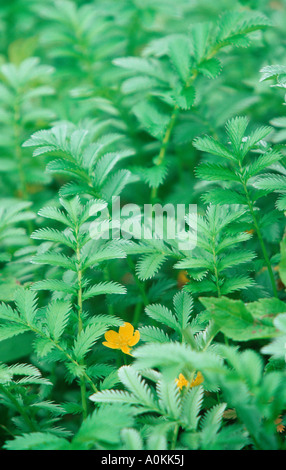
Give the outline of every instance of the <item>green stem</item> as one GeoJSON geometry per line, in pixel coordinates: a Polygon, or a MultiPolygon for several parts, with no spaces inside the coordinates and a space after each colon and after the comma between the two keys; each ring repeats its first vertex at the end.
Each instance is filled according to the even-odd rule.
{"type": "Polygon", "coordinates": [[[23,159],[21,145],[21,139],[20,116],[20,109],[18,101],[18,96],[14,105],[14,129],[15,149],[15,153],[17,164],[19,176],[20,186],[20,194],[24,199],[28,200],[28,190],[27,192],[25,173],[23,165],[23,159]]]}
{"type": "Polygon", "coordinates": [[[143,304],[141,303],[143,302],[139,302],[136,306],[134,312],[134,314],[132,323],[135,329],[137,328],[140,318],[143,304]]]}
{"type": "Polygon", "coordinates": [[[179,430],[179,426],[180,425],[176,424],[174,429],[172,438],[170,450],[175,450],[176,446],[177,439],[179,430]]]}
{"type": "MultiPolygon", "coordinates": [[[[44,333],[28,323],[25,323],[25,327],[26,326],[37,335],[51,342],[55,348],[57,348],[61,353],[65,355],[66,358],[78,368],[80,365],[77,361],[73,359],[71,355],[66,351],[55,341],[50,337],[44,334],[44,333]]],[[[99,390],[97,388],[95,385],[92,380],[84,370],[83,375],[83,376],[87,382],[88,382],[95,393],[99,390]]]]}
{"type": "MultiPolygon", "coordinates": [[[[179,113],[179,107],[176,105],[173,110],[170,121],[167,127],[162,143],[158,157],[156,163],[157,167],[163,164],[168,146],[172,133],[174,127],[179,113]]],[[[152,189],[151,198],[152,202],[156,199],[158,191],[158,187],[152,189]]]]}
{"type": "MultiPolygon", "coordinates": [[[[82,280],[83,274],[81,268],[81,261],[79,241],[79,229],[77,226],[76,231],[76,242],[77,244],[76,253],[78,265],[78,273],[77,271],[78,279],[78,333],[80,334],[83,329],[83,324],[82,317],[83,311],[82,288],[82,280]]],[[[88,414],[87,406],[86,389],[86,384],[85,377],[81,377],[80,382],[81,397],[83,413],[83,419],[86,419],[88,414]]],[[[84,360],[80,361],[80,365],[84,366],[84,360]]]]}
{"type": "MultiPolygon", "coordinates": [[[[214,273],[216,281],[217,293],[219,299],[221,296],[221,291],[219,283],[219,275],[217,265],[217,258],[215,240],[215,236],[214,234],[212,238],[213,246],[212,244],[213,257],[214,269],[214,273]]],[[[228,339],[224,334],[224,341],[227,346],[228,344],[228,339]]]]}
{"type": "Polygon", "coordinates": [[[248,206],[253,220],[253,222],[261,248],[263,255],[269,274],[274,296],[278,299],[278,295],[274,276],[270,260],[267,252],[261,232],[255,213],[253,202],[251,200],[247,187],[246,183],[243,178],[241,178],[241,182],[242,182],[247,201],[248,206]]]}
{"type": "Polygon", "coordinates": [[[149,300],[147,295],[145,291],[145,287],[144,285],[139,279],[136,274],[135,266],[131,258],[129,257],[127,257],[127,261],[130,268],[132,270],[134,279],[139,291],[140,291],[142,299],[144,306],[146,306],[149,304],[149,300]]]}
{"type": "MultiPolygon", "coordinates": [[[[175,105],[172,113],[170,121],[165,132],[164,136],[158,157],[156,163],[157,166],[160,166],[164,161],[169,143],[171,138],[172,132],[177,120],[180,110],[179,106],[175,105]]],[[[190,87],[196,79],[199,73],[199,70],[193,68],[192,74],[187,81],[185,85],[186,89],[190,87]]],[[[204,59],[202,57],[201,61],[210,59],[214,57],[218,53],[222,46],[221,44],[212,48],[211,50],[204,59]]],[[[158,188],[153,188],[151,194],[151,201],[154,202],[157,197],[158,192],[158,188]]]]}
{"type": "MultiPolygon", "coordinates": [[[[180,112],[180,109],[178,105],[175,105],[173,109],[172,115],[166,130],[164,136],[158,157],[156,161],[156,166],[161,166],[164,162],[167,150],[171,137],[173,130],[180,112]]],[[[189,78],[184,88],[189,88],[195,80],[198,74],[198,70],[194,70],[192,75],[189,78]]],[[[151,201],[153,202],[156,200],[158,192],[158,187],[152,189],[151,196],[151,201]]]]}
{"type": "MultiPolygon", "coordinates": [[[[70,361],[75,365],[78,367],[81,365],[71,357],[61,346],[56,343],[57,342],[52,341],[55,347],[65,355],[69,361],[70,361]]],[[[84,379],[88,382],[95,393],[99,391],[98,390],[97,388],[90,377],[88,375],[85,371],[83,374],[84,379]]]]}
{"type": "Polygon", "coordinates": [[[213,261],[214,265],[214,272],[216,280],[216,285],[217,289],[218,297],[221,297],[221,292],[219,282],[219,277],[217,265],[217,258],[215,240],[215,235],[213,235],[212,240],[213,261]]]}
{"type": "MultiPolygon", "coordinates": [[[[111,280],[109,271],[108,266],[104,269],[104,277],[105,281],[109,282],[111,280]]],[[[114,315],[114,310],[113,305],[107,303],[107,308],[109,315],[114,315]]]]}
{"type": "MultiPolygon", "coordinates": [[[[23,162],[23,157],[21,143],[21,131],[20,120],[21,122],[20,107],[18,101],[18,96],[15,101],[14,110],[14,130],[15,150],[15,154],[17,165],[19,177],[20,184],[19,189],[19,195],[25,200],[29,200],[29,195],[28,193],[24,167],[23,162]]],[[[27,232],[31,235],[34,229],[31,220],[26,221],[27,232]]],[[[35,241],[31,239],[32,243],[35,241]]]]}
{"type": "Polygon", "coordinates": [[[6,433],[14,438],[17,436],[11,432],[7,427],[1,424],[0,423],[0,428],[4,430],[6,433]]]}
{"type": "Polygon", "coordinates": [[[10,391],[6,389],[3,385],[0,384],[0,389],[7,397],[15,407],[19,413],[23,418],[29,429],[33,432],[37,431],[37,429],[24,408],[19,404],[17,400],[10,391]]]}

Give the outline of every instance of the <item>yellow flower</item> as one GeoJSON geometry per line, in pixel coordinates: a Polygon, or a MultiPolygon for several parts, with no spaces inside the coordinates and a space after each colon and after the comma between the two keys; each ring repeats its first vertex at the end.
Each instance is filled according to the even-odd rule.
{"type": "Polygon", "coordinates": [[[182,390],[183,387],[189,387],[191,388],[200,385],[204,380],[203,376],[199,370],[195,378],[191,381],[191,383],[185,378],[183,374],[180,373],[178,379],[176,379],[176,383],[179,389],[182,390]]]}
{"type": "Polygon", "coordinates": [[[204,378],[200,371],[199,370],[196,376],[197,377],[193,379],[190,385],[191,388],[199,385],[203,383],[204,382],[204,378]]]}
{"type": "Polygon", "coordinates": [[[281,414],[275,421],[277,432],[282,433],[285,431],[285,427],[282,422],[282,419],[281,414]]]}
{"type": "Polygon", "coordinates": [[[176,380],[177,386],[181,391],[184,386],[188,387],[189,386],[189,382],[186,379],[183,374],[180,373],[179,376],[178,380],[177,378],[176,380]]]}
{"type": "Polygon", "coordinates": [[[179,271],[179,273],[177,277],[177,284],[179,288],[181,288],[185,285],[190,282],[190,280],[187,276],[188,272],[184,270],[185,271],[179,271]]]}
{"type": "Polygon", "coordinates": [[[123,326],[119,328],[118,334],[116,331],[110,330],[105,333],[106,342],[103,342],[103,345],[112,349],[120,349],[123,353],[131,355],[130,353],[131,349],[130,348],[138,343],[140,339],[140,334],[138,330],[134,332],[134,328],[131,323],[126,322],[123,326]]]}

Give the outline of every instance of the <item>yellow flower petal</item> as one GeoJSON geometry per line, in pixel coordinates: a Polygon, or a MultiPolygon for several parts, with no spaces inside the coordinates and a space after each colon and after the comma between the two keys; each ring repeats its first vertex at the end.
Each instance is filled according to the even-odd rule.
{"type": "Polygon", "coordinates": [[[134,329],[133,325],[127,322],[125,322],[123,326],[119,328],[119,335],[123,338],[128,340],[128,339],[132,338],[134,330],[134,329]]]}
{"type": "Polygon", "coordinates": [[[124,346],[121,347],[121,351],[126,354],[131,355],[130,353],[131,349],[129,347],[124,345],[124,346]]]}
{"type": "Polygon", "coordinates": [[[117,343],[118,345],[120,338],[118,333],[112,330],[110,330],[106,332],[104,336],[105,336],[106,341],[113,343],[117,343]]]}
{"type": "Polygon", "coordinates": [[[198,372],[195,379],[193,379],[190,385],[190,387],[194,387],[199,385],[203,383],[204,382],[204,378],[200,371],[198,371],[198,372]]]}
{"type": "Polygon", "coordinates": [[[120,346],[118,344],[110,342],[103,342],[102,344],[107,347],[113,349],[120,349],[120,346]]]}
{"type": "Polygon", "coordinates": [[[277,426],[277,432],[282,433],[284,432],[285,428],[286,427],[282,424],[278,425],[277,426]]]}
{"type": "Polygon", "coordinates": [[[133,346],[137,344],[139,342],[140,338],[140,334],[138,330],[137,329],[134,333],[133,337],[129,340],[128,339],[128,344],[129,346],[133,346]]]}
{"type": "Polygon", "coordinates": [[[103,342],[103,345],[112,349],[119,349],[126,354],[130,354],[130,347],[138,343],[140,338],[140,334],[137,330],[134,334],[134,328],[132,324],[125,322],[123,326],[119,328],[119,332],[118,333],[112,330],[106,331],[105,336],[106,342],[103,342]]]}
{"type": "Polygon", "coordinates": [[[282,423],[282,419],[281,414],[274,422],[276,425],[277,432],[282,433],[284,432],[285,428],[285,427],[282,423]]]}
{"type": "Polygon", "coordinates": [[[189,383],[183,375],[183,374],[180,373],[178,379],[176,379],[176,383],[179,389],[182,390],[183,386],[187,386],[186,387],[190,384],[189,383]]]}

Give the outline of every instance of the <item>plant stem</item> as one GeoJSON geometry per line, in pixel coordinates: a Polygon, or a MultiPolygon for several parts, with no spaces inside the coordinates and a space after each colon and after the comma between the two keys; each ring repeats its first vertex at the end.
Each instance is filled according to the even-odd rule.
{"type": "MultiPolygon", "coordinates": [[[[104,277],[105,281],[109,282],[111,280],[109,270],[107,265],[106,268],[104,270],[104,277]]],[[[109,315],[114,315],[114,309],[112,304],[109,304],[107,301],[107,308],[109,315]]]]}
{"type": "Polygon", "coordinates": [[[10,391],[6,389],[3,385],[0,384],[0,389],[7,397],[15,407],[19,413],[23,418],[29,429],[34,433],[37,429],[24,408],[19,404],[17,400],[10,391]]]}
{"type": "Polygon", "coordinates": [[[269,274],[274,296],[278,299],[278,295],[274,276],[272,268],[270,261],[264,242],[258,222],[256,217],[253,203],[251,200],[247,187],[245,180],[241,177],[241,181],[243,185],[244,191],[247,199],[247,203],[253,220],[253,222],[261,248],[263,255],[269,274]]]}
{"type": "MultiPolygon", "coordinates": [[[[56,348],[63,354],[64,354],[67,359],[76,366],[79,367],[80,365],[77,361],[73,359],[71,355],[66,351],[55,341],[50,337],[45,334],[44,333],[28,323],[25,323],[26,326],[37,335],[51,342],[55,348],[56,348]]],[[[88,382],[95,393],[99,391],[98,390],[92,380],[84,370],[83,375],[83,376],[87,382],[88,382]]]]}
{"type": "Polygon", "coordinates": [[[134,279],[137,286],[141,294],[142,299],[144,306],[146,306],[150,303],[149,302],[147,295],[145,291],[145,287],[143,283],[141,282],[136,274],[135,266],[131,258],[129,257],[127,257],[127,261],[130,268],[132,270],[134,279]]]}
{"type": "MultiPolygon", "coordinates": [[[[19,194],[24,200],[28,200],[29,198],[26,181],[25,172],[23,164],[23,157],[21,143],[20,111],[18,100],[17,96],[14,106],[14,128],[15,150],[15,154],[17,165],[19,177],[20,185],[19,190],[19,194]]],[[[33,231],[33,225],[30,219],[26,223],[28,233],[31,235],[33,231]]],[[[31,239],[33,244],[35,242],[31,239]]]]}
{"type": "MultiPolygon", "coordinates": [[[[180,109],[178,105],[175,105],[173,109],[172,115],[166,130],[164,136],[158,157],[156,161],[156,166],[161,166],[164,161],[173,130],[180,112],[180,109]]],[[[192,74],[185,85],[185,88],[189,88],[195,80],[198,74],[198,70],[193,70],[192,74]]],[[[152,188],[151,197],[151,201],[154,202],[157,197],[158,191],[158,187],[154,187],[156,188],[152,188]]]]}
{"type": "Polygon", "coordinates": [[[133,320],[132,323],[135,329],[137,328],[140,319],[141,313],[142,308],[144,303],[140,302],[136,305],[134,312],[133,320]]]}
{"type": "Polygon", "coordinates": [[[4,430],[6,433],[14,438],[17,436],[11,432],[5,425],[0,424],[0,428],[4,430]]]}
{"type": "MultiPolygon", "coordinates": [[[[165,158],[166,153],[168,146],[172,133],[174,127],[179,113],[179,107],[176,105],[173,110],[170,121],[167,127],[162,143],[159,154],[156,163],[157,167],[158,166],[162,165],[165,158]]],[[[153,189],[152,187],[151,197],[151,201],[153,201],[157,198],[158,188],[159,187],[154,187],[153,189]]]]}
{"type": "Polygon", "coordinates": [[[14,108],[14,129],[15,149],[15,153],[17,164],[19,176],[20,186],[20,196],[27,200],[28,198],[28,194],[26,184],[25,174],[23,164],[23,159],[21,145],[21,131],[19,123],[20,121],[20,109],[18,101],[18,97],[16,97],[14,108]]]}
{"type": "Polygon", "coordinates": [[[215,233],[212,238],[212,242],[213,242],[212,246],[213,256],[214,268],[214,272],[216,280],[216,284],[218,297],[221,297],[221,292],[219,282],[219,276],[217,266],[217,257],[215,247],[215,233]]]}
{"type": "Polygon", "coordinates": [[[138,302],[135,308],[132,323],[135,329],[137,327],[140,319],[142,308],[144,306],[146,307],[149,303],[149,301],[146,293],[144,284],[140,282],[140,281],[136,274],[135,266],[131,258],[129,257],[128,256],[127,261],[129,266],[133,273],[133,276],[136,284],[141,294],[142,300],[141,302],[138,302]]]}
{"type": "Polygon", "coordinates": [[[179,426],[180,425],[176,424],[174,429],[172,438],[170,450],[175,450],[176,446],[177,438],[178,436],[179,426]]]}
{"type": "MultiPolygon", "coordinates": [[[[77,225],[76,230],[76,245],[77,243],[76,253],[78,265],[78,273],[77,271],[78,279],[78,331],[79,335],[82,332],[83,328],[82,315],[83,311],[82,288],[82,281],[81,258],[80,254],[79,235],[79,228],[77,225]]],[[[86,385],[85,378],[81,376],[80,383],[81,397],[83,413],[83,419],[86,419],[88,413],[87,408],[86,389],[86,385]]],[[[80,361],[80,365],[84,366],[84,360],[80,361]]]]}
{"type": "MultiPolygon", "coordinates": [[[[217,293],[219,299],[221,296],[221,291],[219,283],[219,275],[217,265],[217,257],[215,247],[215,235],[213,235],[213,255],[214,269],[214,273],[216,281],[217,293]]],[[[228,345],[228,339],[225,334],[224,337],[225,344],[228,345]]]]}
{"type": "MultiPolygon", "coordinates": [[[[156,163],[157,167],[163,164],[171,137],[173,129],[176,123],[180,110],[179,106],[175,105],[172,113],[170,121],[165,132],[164,136],[158,157],[156,163]]],[[[197,77],[199,73],[198,69],[193,69],[192,74],[187,81],[184,88],[189,88],[193,83],[197,77]]],[[[214,57],[218,52],[221,46],[215,46],[209,53],[205,58],[206,61],[214,57]]],[[[151,195],[151,201],[154,202],[157,197],[158,191],[158,187],[152,188],[151,195]]]]}
{"type": "MultiPolygon", "coordinates": [[[[55,347],[65,355],[74,365],[79,366],[80,364],[71,357],[61,346],[56,343],[57,342],[51,341],[53,342],[55,347]]],[[[98,390],[97,388],[90,377],[84,371],[83,376],[87,382],[88,381],[91,387],[95,393],[99,391],[98,390]]]]}

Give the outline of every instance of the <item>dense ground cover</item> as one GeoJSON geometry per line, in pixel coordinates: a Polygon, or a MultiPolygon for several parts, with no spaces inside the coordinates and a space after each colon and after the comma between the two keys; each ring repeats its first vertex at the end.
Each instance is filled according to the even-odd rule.
{"type": "Polygon", "coordinates": [[[286,194],[286,121],[284,103],[286,80],[286,1],[189,0],[2,0],[0,6],[0,383],[0,441],[3,449],[17,450],[164,449],[241,450],[285,449],[286,399],[285,345],[286,341],[286,249],[285,226],[286,194]],[[171,221],[176,230],[173,239],[167,235],[166,212],[155,220],[165,222],[162,238],[154,225],[146,238],[137,236],[140,228],[134,205],[140,208],[147,204],[180,204],[191,208],[183,226],[191,235],[192,249],[185,245],[181,228],[171,221]],[[122,215],[128,237],[117,231],[107,238],[115,197],[120,197],[120,206],[134,211],[122,215]]]}

